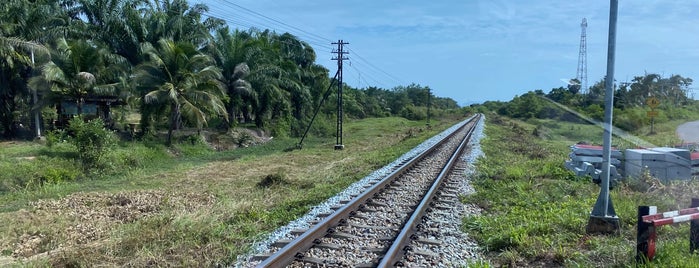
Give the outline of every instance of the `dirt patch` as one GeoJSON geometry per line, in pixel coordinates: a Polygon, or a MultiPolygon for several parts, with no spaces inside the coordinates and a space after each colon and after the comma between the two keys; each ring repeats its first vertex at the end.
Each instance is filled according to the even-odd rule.
{"type": "Polygon", "coordinates": [[[19,259],[26,258],[49,251],[61,251],[69,248],[107,239],[111,231],[120,224],[130,223],[138,220],[164,211],[193,212],[206,207],[210,207],[215,203],[215,198],[212,194],[194,193],[183,193],[167,192],[159,190],[149,190],[113,193],[100,193],[92,192],[72,194],[59,200],[40,200],[32,203],[32,209],[28,211],[24,210],[16,212],[18,217],[27,219],[26,223],[31,224],[39,220],[45,222],[53,222],[54,226],[49,227],[42,231],[26,232],[22,233],[16,238],[12,257],[19,259]]]}
{"type": "Polygon", "coordinates": [[[218,151],[229,150],[241,147],[249,147],[267,142],[273,139],[266,131],[243,128],[236,128],[224,133],[203,133],[204,138],[211,147],[218,151]]]}

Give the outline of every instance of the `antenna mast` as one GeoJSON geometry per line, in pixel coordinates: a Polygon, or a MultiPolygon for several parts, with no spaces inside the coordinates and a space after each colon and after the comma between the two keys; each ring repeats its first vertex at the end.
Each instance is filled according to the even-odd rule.
{"type": "Polygon", "coordinates": [[[581,24],[581,36],[580,41],[579,56],[577,70],[577,74],[576,79],[580,82],[581,86],[581,93],[585,94],[588,90],[587,71],[587,65],[586,42],[586,33],[587,23],[586,18],[583,18],[581,24]]]}

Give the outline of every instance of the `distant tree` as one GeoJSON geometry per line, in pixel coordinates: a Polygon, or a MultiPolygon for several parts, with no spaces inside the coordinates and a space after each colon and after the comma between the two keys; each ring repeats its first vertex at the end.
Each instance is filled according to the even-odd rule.
{"type": "Polygon", "coordinates": [[[570,79],[569,83],[567,88],[570,93],[574,94],[578,94],[581,90],[581,82],[579,79],[575,78],[571,79],[570,79]]]}

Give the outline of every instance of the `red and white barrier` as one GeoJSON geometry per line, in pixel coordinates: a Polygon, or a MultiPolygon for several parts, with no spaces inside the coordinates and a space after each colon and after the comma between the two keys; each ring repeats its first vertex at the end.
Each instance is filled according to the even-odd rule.
{"type": "Polygon", "coordinates": [[[695,249],[699,248],[699,199],[693,197],[690,208],[661,213],[657,213],[657,208],[654,206],[638,206],[637,244],[637,251],[636,258],[637,262],[641,262],[652,261],[654,257],[656,249],[656,241],[657,237],[656,228],[665,225],[687,222],[691,222],[690,229],[690,252],[694,252],[695,249]]]}

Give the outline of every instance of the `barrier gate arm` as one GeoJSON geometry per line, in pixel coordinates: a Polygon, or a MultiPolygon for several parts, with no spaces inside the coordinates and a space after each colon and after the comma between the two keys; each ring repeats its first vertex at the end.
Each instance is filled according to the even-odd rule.
{"type": "Polygon", "coordinates": [[[680,223],[690,221],[690,253],[693,253],[699,246],[699,198],[693,198],[691,202],[691,208],[661,213],[657,213],[657,207],[653,206],[638,206],[637,240],[636,261],[642,263],[653,260],[656,250],[656,243],[657,237],[656,228],[665,225],[680,223]]]}

